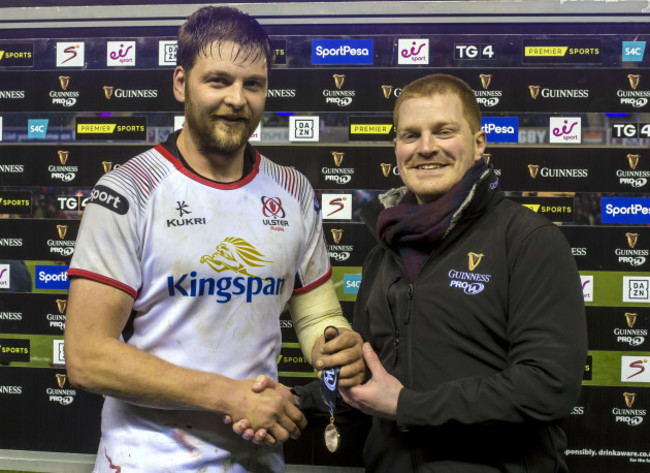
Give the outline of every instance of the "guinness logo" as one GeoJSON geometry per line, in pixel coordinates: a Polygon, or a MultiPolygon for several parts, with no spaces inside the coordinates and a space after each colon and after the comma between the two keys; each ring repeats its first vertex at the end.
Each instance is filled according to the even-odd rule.
{"type": "Polygon", "coordinates": [[[534,179],[537,177],[539,170],[539,165],[537,165],[529,164],[528,167],[531,178],[534,179]]]}
{"type": "Polygon", "coordinates": [[[626,236],[628,244],[630,248],[635,248],[636,245],[638,241],[639,234],[637,233],[626,233],[626,236]]]}
{"type": "Polygon", "coordinates": [[[67,233],[67,231],[69,227],[66,225],[57,225],[56,227],[60,239],[64,239],[67,233]]]}
{"type": "Polygon", "coordinates": [[[106,99],[110,100],[113,94],[114,88],[113,86],[103,86],[103,88],[106,99]]]}
{"type": "Polygon", "coordinates": [[[60,83],[61,89],[64,91],[66,91],[69,85],[70,81],[70,76],[59,76],[58,78],[60,83]]]}
{"type": "Polygon", "coordinates": [[[486,153],[482,154],[483,159],[486,161],[486,164],[489,164],[492,156],[491,153],[486,153]]]}
{"type": "Polygon", "coordinates": [[[639,74],[628,74],[627,76],[629,81],[630,87],[634,90],[636,90],[640,82],[640,78],[642,76],[639,74]]]}
{"type": "Polygon", "coordinates": [[[637,320],[638,314],[636,313],[628,313],[627,311],[624,315],[626,319],[627,324],[629,328],[633,328],[637,320]]]}
{"type": "Polygon", "coordinates": [[[631,169],[635,170],[637,166],[639,161],[640,155],[636,154],[627,154],[628,161],[631,169]]]}
{"type": "Polygon", "coordinates": [[[340,90],[342,88],[346,76],[343,74],[333,74],[333,80],[334,78],[336,88],[340,90]]]}
{"type": "Polygon", "coordinates": [[[490,85],[492,77],[492,75],[488,74],[481,74],[479,75],[483,89],[488,89],[490,85]]]}
{"type": "Polygon", "coordinates": [[[65,165],[68,159],[69,155],[69,151],[65,151],[59,150],[57,152],[61,165],[65,165]]]}
{"type": "Polygon", "coordinates": [[[388,177],[390,173],[392,168],[392,164],[390,163],[380,163],[381,167],[384,177],[388,177]]]}
{"type": "Polygon", "coordinates": [[[334,242],[335,244],[339,244],[342,238],[342,237],[344,230],[342,229],[336,229],[332,228],[330,231],[334,242]]]}
{"type": "Polygon", "coordinates": [[[345,154],[344,152],[336,152],[332,151],[331,154],[334,160],[335,165],[338,167],[340,167],[344,158],[345,154]]]}
{"type": "Polygon", "coordinates": [[[67,375],[66,374],[62,374],[58,373],[54,376],[56,376],[57,383],[59,387],[60,388],[64,388],[67,379],[67,375]]]}
{"type": "Polygon", "coordinates": [[[636,393],[634,393],[624,392],[623,394],[626,406],[631,409],[635,401],[636,395],[636,393]]]}
{"type": "Polygon", "coordinates": [[[60,314],[64,314],[67,308],[67,299],[56,299],[56,302],[57,308],[60,314]]]}
{"type": "Polygon", "coordinates": [[[113,167],[113,162],[107,161],[102,161],[102,165],[103,167],[104,173],[107,173],[111,171],[113,167]]]}
{"type": "Polygon", "coordinates": [[[471,252],[468,253],[468,258],[469,270],[472,271],[479,265],[484,254],[478,254],[471,252]]]}
{"type": "Polygon", "coordinates": [[[387,99],[390,97],[393,87],[392,85],[383,85],[381,86],[384,97],[387,99]]]}
{"type": "Polygon", "coordinates": [[[541,86],[535,85],[530,85],[528,86],[530,93],[531,96],[534,100],[538,98],[541,88],[541,86]]]}

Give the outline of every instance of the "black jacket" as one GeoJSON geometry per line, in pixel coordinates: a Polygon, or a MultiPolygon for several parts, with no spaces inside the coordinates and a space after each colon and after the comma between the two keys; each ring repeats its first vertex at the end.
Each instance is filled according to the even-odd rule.
{"type": "MultiPolygon", "coordinates": [[[[565,238],[552,222],[505,198],[496,187],[497,179],[491,171],[475,186],[475,194],[462,205],[455,224],[436,250],[431,254],[414,284],[407,282],[400,257],[382,244],[377,245],[364,261],[362,282],[355,306],[354,327],[373,346],[385,368],[405,385],[398,402],[396,422],[375,418],[364,449],[364,461],[369,472],[484,472],[566,472],[564,453],[566,438],[559,425],[578,399],[587,351],[584,303],[578,271],[565,238]]],[[[376,234],[376,220],[382,205],[376,200],[364,209],[362,218],[376,234]]]]}

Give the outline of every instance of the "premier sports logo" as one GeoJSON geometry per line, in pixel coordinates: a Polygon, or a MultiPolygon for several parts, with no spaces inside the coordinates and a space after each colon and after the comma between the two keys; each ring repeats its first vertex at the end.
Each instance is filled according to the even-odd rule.
{"type": "Polygon", "coordinates": [[[198,278],[197,270],[178,276],[167,276],[168,297],[197,297],[216,296],[216,302],[220,304],[227,303],[237,296],[244,296],[246,303],[251,303],[254,298],[265,296],[277,296],[285,289],[285,279],[272,277],[261,278],[252,274],[256,268],[260,268],[272,262],[264,259],[264,255],[259,252],[255,247],[243,239],[236,237],[227,237],[216,247],[214,252],[201,256],[200,263],[205,264],[218,273],[230,272],[240,276],[225,276],[217,278],[205,277],[198,278]]]}

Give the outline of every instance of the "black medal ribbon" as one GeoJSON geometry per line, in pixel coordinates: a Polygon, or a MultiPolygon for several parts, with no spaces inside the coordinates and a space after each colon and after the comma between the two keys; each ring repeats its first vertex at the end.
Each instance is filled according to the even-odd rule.
{"type": "MultiPolygon", "coordinates": [[[[331,415],[335,411],[337,399],[339,398],[338,385],[340,366],[324,369],[322,370],[320,382],[320,393],[324,402],[328,407],[331,415]]],[[[325,330],[325,341],[327,342],[339,335],[339,330],[333,326],[328,326],[325,330]],[[327,331],[331,328],[335,330],[335,335],[328,338],[327,331]]]]}

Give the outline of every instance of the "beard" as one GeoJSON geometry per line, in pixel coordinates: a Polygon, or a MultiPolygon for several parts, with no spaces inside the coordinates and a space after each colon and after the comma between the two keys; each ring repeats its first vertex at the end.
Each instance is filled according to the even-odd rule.
{"type": "Polygon", "coordinates": [[[251,116],[250,112],[243,111],[237,112],[224,106],[217,114],[211,113],[200,109],[190,97],[186,95],[185,118],[188,130],[192,136],[198,149],[207,154],[233,155],[244,147],[261,119],[261,113],[257,116],[251,116]],[[241,117],[233,126],[225,124],[215,115],[231,115],[241,117]]]}

